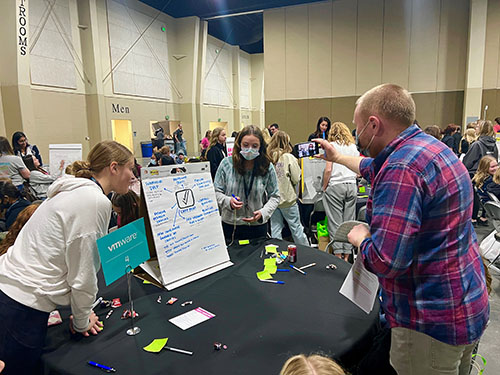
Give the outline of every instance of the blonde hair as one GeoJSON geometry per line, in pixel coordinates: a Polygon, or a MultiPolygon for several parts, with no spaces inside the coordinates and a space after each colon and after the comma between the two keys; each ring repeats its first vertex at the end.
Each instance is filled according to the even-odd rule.
{"type": "Polygon", "coordinates": [[[270,142],[268,146],[268,153],[270,157],[273,164],[276,164],[281,156],[286,153],[292,153],[292,148],[290,143],[290,139],[289,135],[285,132],[280,130],[273,135],[270,142]]]}
{"type": "Polygon", "coordinates": [[[329,358],[316,354],[308,356],[301,354],[290,358],[286,361],[281,370],[280,375],[346,375],[343,369],[335,362],[329,358]]]}
{"type": "Polygon", "coordinates": [[[107,167],[113,162],[115,162],[119,165],[124,165],[133,159],[133,155],[128,148],[117,142],[113,141],[102,141],[94,146],[87,156],[87,161],[76,161],[71,166],[71,173],[76,177],[90,178],[107,167]]]}
{"type": "Polygon", "coordinates": [[[170,147],[168,146],[162,146],[159,151],[162,155],[166,155],[169,156],[170,154],[170,147]]]}
{"type": "Polygon", "coordinates": [[[328,137],[328,142],[334,142],[338,144],[347,146],[355,143],[354,139],[347,125],[341,122],[334,122],[331,126],[328,137]]]}
{"type": "Polygon", "coordinates": [[[496,161],[494,157],[487,155],[482,158],[479,162],[478,167],[476,173],[473,178],[472,181],[478,189],[481,189],[483,185],[485,180],[490,176],[489,172],[490,164],[492,161],[496,161]]]}
{"type": "Polygon", "coordinates": [[[492,122],[488,120],[484,121],[480,121],[480,127],[479,136],[490,136],[494,137],[496,135],[495,134],[492,122]]]}
{"type": "Polygon", "coordinates": [[[218,139],[221,132],[226,129],[221,127],[216,127],[218,128],[213,129],[211,134],[209,147],[208,147],[206,151],[206,156],[208,153],[208,151],[218,143],[218,139]]]}
{"type": "Polygon", "coordinates": [[[416,108],[415,103],[410,94],[406,89],[394,84],[384,84],[375,87],[363,94],[356,102],[356,106],[359,107],[361,114],[365,119],[372,115],[376,114],[382,117],[396,122],[405,127],[411,126],[415,119],[416,108]]]}
{"type": "Polygon", "coordinates": [[[497,184],[500,184],[500,168],[498,169],[497,170],[493,176],[493,182],[497,184]]]}
{"type": "Polygon", "coordinates": [[[464,135],[461,140],[459,146],[459,153],[462,153],[462,140],[466,140],[467,143],[469,143],[469,145],[476,141],[477,137],[475,130],[476,129],[471,128],[467,128],[464,135]]]}

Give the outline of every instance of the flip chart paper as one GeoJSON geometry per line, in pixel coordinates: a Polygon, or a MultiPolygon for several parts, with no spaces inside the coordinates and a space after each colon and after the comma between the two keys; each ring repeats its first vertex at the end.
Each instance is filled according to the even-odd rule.
{"type": "Polygon", "coordinates": [[[209,170],[208,163],[185,164],[186,173],[180,173],[172,174],[172,167],[142,168],[142,184],[161,274],[163,285],[170,289],[180,286],[231,265],[225,242],[213,184],[209,170]]]}

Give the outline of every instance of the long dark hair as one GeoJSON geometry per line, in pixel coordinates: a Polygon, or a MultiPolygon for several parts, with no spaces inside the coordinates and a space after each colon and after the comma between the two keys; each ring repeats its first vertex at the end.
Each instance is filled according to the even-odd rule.
{"type": "Polygon", "coordinates": [[[134,221],[139,218],[139,199],[136,193],[130,190],[125,194],[114,194],[111,201],[113,206],[120,207],[121,211],[120,218],[120,227],[121,227],[134,221]]]}
{"type": "Polygon", "coordinates": [[[40,167],[36,167],[33,158],[35,156],[31,155],[24,155],[26,156],[22,157],[24,163],[26,167],[30,172],[36,170],[41,172],[45,174],[49,174],[44,169],[39,166],[40,167]]]}
{"type": "MultiPolygon", "coordinates": [[[[18,143],[18,140],[23,137],[26,139],[27,139],[26,135],[22,132],[18,131],[14,133],[12,137],[12,141],[13,153],[16,154],[21,151],[21,147],[18,143]]],[[[26,149],[30,146],[27,141],[26,145],[26,149]]]]}
{"type": "Polygon", "coordinates": [[[325,138],[328,139],[329,134],[331,127],[331,122],[329,118],[327,117],[320,117],[318,120],[315,134],[316,138],[322,138],[322,132],[320,129],[320,124],[325,121],[327,124],[327,129],[325,133],[325,138]]]}
{"type": "Polygon", "coordinates": [[[0,136],[0,156],[5,155],[13,155],[13,151],[11,146],[6,137],[0,136]]]}
{"type": "Polygon", "coordinates": [[[248,125],[242,129],[239,133],[234,145],[232,157],[233,159],[233,165],[234,167],[240,175],[245,175],[244,160],[240,153],[241,149],[241,142],[244,136],[249,135],[254,135],[260,140],[259,156],[254,159],[254,169],[257,175],[263,176],[267,174],[271,161],[267,151],[267,145],[263,137],[262,131],[256,126],[252,125],[248,125]]]}

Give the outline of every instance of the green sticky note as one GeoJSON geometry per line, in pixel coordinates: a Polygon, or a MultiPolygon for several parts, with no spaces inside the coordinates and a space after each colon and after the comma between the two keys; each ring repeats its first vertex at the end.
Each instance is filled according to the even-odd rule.
{"type": "Polygon", "coordinates": [[[361,193],[365,193],[366,191],[366,187],[364,186],[360,186],[359,188],[359,192],[361,193]]]}
{"type": "Polygon", "coordinates": [[[153,353],[157,353],[159,352],[164,348],[167,343],[168,338],[162,338],[160,339],[154,339],[150,344],[143,348],[145,351],[153,353]]]}
{"type": "Polygon", "coordinates": [[[266,253],[277,253],[277,246],[273,245],[269,245],[265,246],[266,253]]]}
{"type": "Polygon", "coordinates": [[[259,280],[265,280],[272,279],[272,277],[269,272],[266,271],[268,270],[264,270],[260,272],[257,272],[256,274],[259,280]]]}
{"type": "Polygon", "coordinates": [[[250,243],[249,240],[239,240],[239,245],[246,245],[250,243]]]}
{"type": "Polygon", "coordinates": [[[143,280],[143,284],[151,284],[151,282],[146,280],[143,280]]]}

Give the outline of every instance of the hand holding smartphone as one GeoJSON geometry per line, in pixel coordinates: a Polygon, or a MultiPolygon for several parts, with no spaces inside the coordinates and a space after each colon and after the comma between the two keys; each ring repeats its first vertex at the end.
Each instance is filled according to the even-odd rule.
{"type": "Polygon", "coordinates": [[[315,142],[301,142],[303,143],[299,143],[294,146],[294,154],[299,158],[309,157],[313,157],[315,155],[319,154],[319,144],[315,142]]]}

